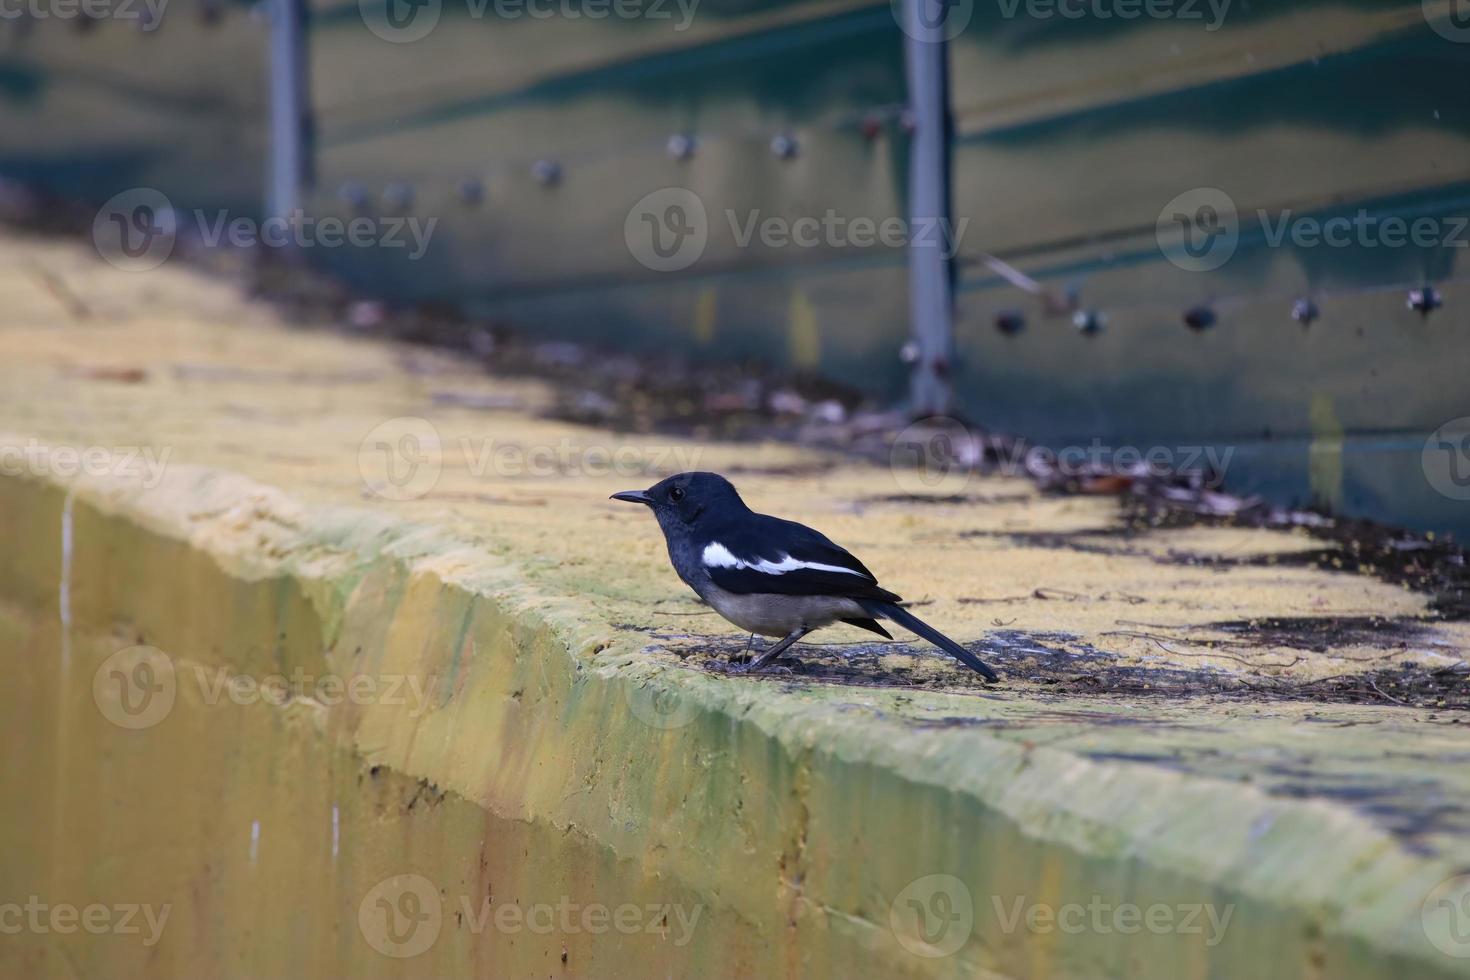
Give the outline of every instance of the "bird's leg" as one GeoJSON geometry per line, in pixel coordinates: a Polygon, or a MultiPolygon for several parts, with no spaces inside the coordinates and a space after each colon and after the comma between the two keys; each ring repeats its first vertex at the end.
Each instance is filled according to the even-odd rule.
{"type": "Polygon", "coordinates": [[[809,628],[799,627],[758,655],[744,670],[749,671],[755,671],[779,656],[792,645],[810,632],[809,628]]]}
{"type": "Polygon", "coordinates": [[[743,662],[748,656],[756,634],[753,632],[748,636],[747,644],[742,653],[741,658],[743,662]]]}

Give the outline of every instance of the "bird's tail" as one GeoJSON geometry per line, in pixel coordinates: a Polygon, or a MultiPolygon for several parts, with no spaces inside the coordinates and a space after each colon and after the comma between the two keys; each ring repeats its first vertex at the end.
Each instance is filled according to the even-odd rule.
{"type": "Polygon", "coordinates": [[[873,600],[859,600],[859,604],[871,615],[886,618],[918,635],[957,659],[990,681],[997,681],[998,677],[992,669],[972,653],[956,642],[896,604],[873,600]]]}

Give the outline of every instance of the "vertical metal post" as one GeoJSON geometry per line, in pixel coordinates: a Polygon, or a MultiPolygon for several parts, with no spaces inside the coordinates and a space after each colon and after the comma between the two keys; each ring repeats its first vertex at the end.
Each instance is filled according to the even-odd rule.
{"type": "Polygon", "coordinates": [[[950,132],[947,85],[947,17],[952,0],[904,0],[904,26],[908,102],[912,128],[909,168],[909,241],[908,256],[911,327],[917,352],[912,379],[912,408],[917,417],[949,413],[952,404],[953,290],[950,241],[948,152],[950,132]]]}
{"type": "Polygon", "coordinates": [[[267,216],[293,220],[301,208],[301,193],[310,183],[310,155],[309,68],[307,57],[305,0],[263,0],[269,4],[269,72],[270,102],[268,182],[266,196],[267,216]]]}

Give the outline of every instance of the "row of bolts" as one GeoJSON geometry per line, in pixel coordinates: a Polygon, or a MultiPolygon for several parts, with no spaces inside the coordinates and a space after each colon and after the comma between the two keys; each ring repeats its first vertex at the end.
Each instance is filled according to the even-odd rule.
{"type": "MultiPolygon", "coordinates": [[[[205,26],[216,27],[221,23],[226,12],[224,0],[205,0],[200,6],[199,19],[205,26]]],[[[163,12],[144,5],[139,8],[135,19],[137,30],[147,36],[153,36],[163,12]]],[[[71,20],[72,31],[79,34],[88,34],[104,18],[90,15],[85,9],[71,20]]],[[[20,15],[3,19],[13,22],[16,35],[23,39],[29,36],[37,18],[27,16],[23,10],[20,15]]],[[[251,14],[261,21],[269,16],[265,3],[259,3],[251,14]]]]}
{"type": "MultiPolygon", "coordinates": [[[[1443,305],[1442,295],[1434,286],[1426,284],[1409,290],[1406,299],[1406,307],[1426,318],[1443,305]]],[[[1182,315],[1183,323],[1194,331],[1203,331],[1213,326],[1219,318],[1215,310],[1209,303],[1188,308],[1182,315]]],[[[1107,319],[1098,309],[1075,309],[1071,318],[1074,326],[1083,335],[1094,335],[1102,331],[1107,319]]],[[[1020,310],[1009,309],[997,313],[994,320],[997,330],[1006,335],[1015,335],[1025,329],[1026,317],[1020,310]]],[[[1310,298],[1296,299],[1290,309],[1290,317],[1304,327],[1309,326],[1322,315],[1319,306],[1310,298]]]]}
{"type": "MultiPolygon", "coordinates": [[[[1439,290],[1427,284],[1408,290],[1405,306],[1426,318],[1444,304],[1439,290]]],[[[1101,333],[1107,318],[1095,309],[1078,308],[1072,312],[1072,323],[1084,336],[1101,333]]],[[[1183,321],[1191,330],[1202,331],[1214,326],[1218,318],[1211,304],[1202,304],[1184,311],[1183,321]]],[[[531,174],[542,186],[555,186],[562,178],[562,166],[554,160],[542,159],[532,165],[531,174]]],[[[393,182],[384,187],[383,200],[391,207],[402,209],[412,205],[413,188],[405,182],[393,182]]],[[[994,326],[1004,335],[1019,334],[1026,326],[1026,316],[1019,310],[1009,309],[997,313],[994,326]]],[[[1309,326],[1322,315],[1318,306],[1311,298],[1298,298],[1290,309],[1290,318],[1304,326],[1309,326]]],[[[696,146],[694,138],[685,134],[674,134],[666,143],[667,152],[674,160],[686,160],[693,156],[696,146]]],[[[362,209],[370,202],[366,186],[355,182],[342,184],[338,197],[356,209],[362,209]]],[[[483,200],[484,186],[478,178],[468,178],[458,183],[457,196],[466,205],[478,204],[483,200]]],[[[770,141],[771,153],[779,159],[791,159],[797,156],[799,147],[795,138],[787,134],[779,134],[770,141]]],[[[881,123],[875,119],[867,119],[862,126],[863,136],[874,139],[881,131],[881,123]]],[[[912,124],[905,117],[906,128],[912,124]]]]}
{"type": "MultiPolygon", "coordinates": [[[[405,181],[394,181],[384,187],[383,202],[394,209],[404,209],[412,204],[414,197],[413,187],[405,181]]],[[[540,184],[550,187],[559,184],[563,175],[561,163],[550,159],[540,159],[531,166],[531,176],[540,184]]],[[[365,209],[371,201],[367,187],[358,182],[346,182],[338,188],[338,198],[355,209],[365,209]]],[[[688,160],[695,154],[696,139],[685,134],[676,134],[668,138],[666,149],[669,156],[678,161],[688,160]]],[[[460,181],[456,189],[457,198],[465,205],[481,204],[484,194],[484,184],[480,179],[471,177],[460,181]]],[[[795,138],[787,134],[778,134],[770,140],[771,153],[779,159],[788,160],[798,156],[799,147],[795,138]]],[[[881,133],[882,123],[874,118],[862,123],[862,134],[871,140],[881,133]]]]}

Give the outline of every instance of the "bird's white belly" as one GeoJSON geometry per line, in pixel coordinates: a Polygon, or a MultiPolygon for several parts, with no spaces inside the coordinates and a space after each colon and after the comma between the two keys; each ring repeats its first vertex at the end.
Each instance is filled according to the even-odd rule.
{"type": "Polygon", "coordinates": [[[869,615],[854,601],[843,597],[799,596],[776,594],[735,594],[712,585],[705,588],[703,597],[723,617],[743,630],[767,636],[783,637],[798,629],[816,629],[845,618],[861,618],[869,615]]]}

